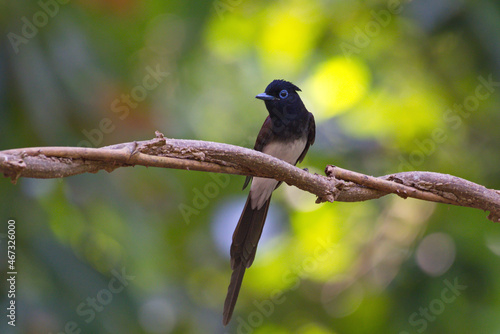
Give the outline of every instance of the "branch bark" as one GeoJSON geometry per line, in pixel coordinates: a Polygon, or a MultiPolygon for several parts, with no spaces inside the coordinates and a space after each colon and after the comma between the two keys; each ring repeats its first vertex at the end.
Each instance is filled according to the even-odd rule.
{"type": "Polygon", "coordinates": [[[62,147],[40,147],[15,149],[0,151],[0,171],[15,183],[19,177],[42,178],[61,178],[88,172],[95,173],[102,169],[111,172],[116,168],[140,165],[150,167],[158,167],[273,178],[317,195],[317,203],[327,201],[356,202],[374,199],[393,193],[404,198],[410,197],[423,200],[475,208],[490,212],[488,219],[500,223],[500,192],[454,176],[430,172],[406,172],[376,177],[361,174],[333,166],[326,166],[326,176],[310,173],[264,153],[232,145],[205,141],[170,139],[157,132],[153,140],[119,144],[100,148],[62,147]]]}

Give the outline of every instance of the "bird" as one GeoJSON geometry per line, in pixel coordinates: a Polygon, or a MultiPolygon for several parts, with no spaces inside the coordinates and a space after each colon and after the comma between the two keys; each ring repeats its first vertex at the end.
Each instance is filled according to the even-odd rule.
{"type": "MultiPolygon", "coordinates": [[[[281,80],[273,80],[266,88],[264,93],[258,94],[256,98],[264,101],[266,107],[269,114],[264,122],[255,142],[254,150],[265,153],[295,165],[303,160],[309,148],[315,142],[315,122],[313,114],[307,110],[298,93],[301,89],[289,81],[281,80]]],[[[247,176],[243,188],[244,190],[251,181],[251,186],[247,200],[233,235],[230,251],[232,273],[223,311],[223,325],[226,326],[230,322],[240,290],[245,270],[251,266],[255,258],[257,247],[264,225],[268,211],[272,193],[282,183],[273,179],[247,176]]]]}

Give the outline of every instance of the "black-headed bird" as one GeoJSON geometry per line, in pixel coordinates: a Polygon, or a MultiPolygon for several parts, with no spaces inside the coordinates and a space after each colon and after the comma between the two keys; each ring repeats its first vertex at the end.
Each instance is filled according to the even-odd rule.
{"type": "MultiPolygon", "coordinates": [[[[307,110],[297,92],[301,90],[292,83],[282,80],[274,80],[267,87],[264,93],[257,95],[256,98],[263,100],[269,113],[257,137],[254,149],[275,157],[294,165],[303,160],[310,146],[315,142],[315,123],[313,115],[307,110]]],[[[230,253],[232,273],[227,295],[224,305],[223,318],[223,324],[227,325],[231,319],[246,268],[250,267],[254,260],[258,243],[263,229],[271,198],[272,192],[282,183],[274,179],[255,177],[247,177],[243,189],[252,181],[249,194],[243,211],[233,235],[230,253]]]]}

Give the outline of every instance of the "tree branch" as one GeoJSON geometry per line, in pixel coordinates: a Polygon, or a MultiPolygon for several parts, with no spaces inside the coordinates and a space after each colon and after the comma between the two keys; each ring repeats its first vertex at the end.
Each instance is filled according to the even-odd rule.
{"type": "Polygon", "coordinates": [[[119,144],[96,149],[76,147],[44,147],[15,149],[0,151],[0,171],[15,183],[19,177],[42,178],[60,178],[89,172],[95,173],[102,169],[111,172],[116,168],[140,165],[150,167],[156,167],[191,170],[272,178],[282,181],[318,196],[317,202],[331,201],[354,202],[370,200],[392,193],[404,198],[411,197],[423,200],[475,208],[490,212],[488,219],[500,223],[500,192],[451,175],[428,172],[405,172],[378,177],[374,177],[350,171],[334,166],[326,166],[326,176],[313,174],[261,152],[227,144],[203,141],[168,139],[156,131],[156,137],[152,140],[119,144]]]}

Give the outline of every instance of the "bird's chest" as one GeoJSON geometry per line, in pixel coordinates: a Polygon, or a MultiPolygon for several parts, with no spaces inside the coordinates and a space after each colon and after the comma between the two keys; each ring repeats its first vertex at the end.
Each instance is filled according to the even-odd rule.
{"type": "Polygon", "coordinates": [[[270,143],[264,147],[263,152],[270,155],[278,158],[287,162],[291,164],[295,164],[305,148],[307,139],[304,136],[303,138],[281,141],[277,141],[270,143]]]}
{"type": "Polygon", "coordinates": [[[272,125],[273,132],[276,138],[280,138],[284,140],[299,140],[306,135],[306,131],[308,128],[308,119],[304,117],[296,115],[289,115],[286,117],[276,118],[272,119],[273,127],[272,125]]]}

